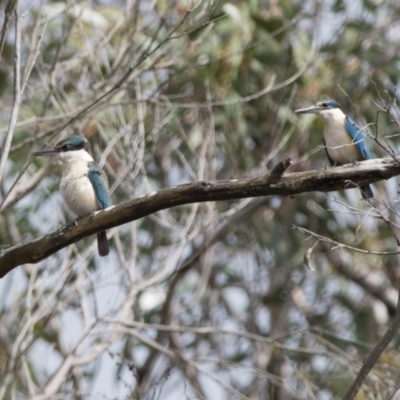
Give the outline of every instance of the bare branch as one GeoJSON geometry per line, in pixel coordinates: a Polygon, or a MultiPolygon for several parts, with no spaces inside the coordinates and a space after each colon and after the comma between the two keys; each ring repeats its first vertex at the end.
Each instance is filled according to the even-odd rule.
{"type": "Polygon", "coordinates": [[[18,2],[17,0],[9,0],[5,10],[5,19],[3,25],[2,32],[1,30],[0,47],[0,56],[2,55],[4,47],[6,36],[6,35],[11,18],[12,15],[15,9],[17,8],[18,2]]]}
{"type": "Polygon", "coordinates": [[[10,120],[8,129],[4,143],[0,160],[0,182],[1,182],[6,162],[8,158],[12,140],[20,106],[21,100],[20,72],[21,52],[21,29],[18,11],[15,11],[15,43],[14,52],[15,50],[14,59],[14,96],[10,120]]]}
{"type": "Polygon", "coordinates": [[[4,276],[15,267],[27,263],[35,263],[47,257],[57,251],[89,235],[142,218],[161,210],[182,205],[200,202],[230,200],[253,197],[277,195],[292,196],[297,194],[315,191],[330,191],[352,188],[392,177],[400,174],[400,167],[397,160],[386,158],[365,161],[356,165],[351,164],[339,167],[295,173],[282,174],[289,164],[287,160],[273,169],[272,173],[257,178],[190,183],[163,189],[121,204],[80,220],[78,224],[70,224],[50,234],[21,246],[12,247],[0,254],[0,277],[4,276]]]}
{"type": "Polygon", "coordinates": [[[374,366],[380,356],[389,344],[400,329],[400,295],[399,298],[395,316],[391,324],[385,333],[375,346],[365,361],[356,378],[348,390],[343,397],[342,400],[350,400],[354,399],[362,384],[365,379],[368,375],[371,370],[374,366]]]}

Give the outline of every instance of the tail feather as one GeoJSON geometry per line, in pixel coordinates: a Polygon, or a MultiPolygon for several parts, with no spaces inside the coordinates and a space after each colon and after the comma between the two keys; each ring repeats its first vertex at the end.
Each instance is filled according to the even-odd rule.
{"type": "Polygon", "coordinates": [[[360,188],[362,196],[362,197],[364,200],[368,200],[372,198],[374,198],[374,194],[370,186],[368,185],[364,185],[366,186],[361,186],[360,188]]]}
{"type": "Polygon", "coordinates": [[[107,232],[103,231],[98,233],[97,234],[97,240],[98,248],[98,252],[101,257],[106,256],[109,254],[109,245],[106,233],[107,232]]]}

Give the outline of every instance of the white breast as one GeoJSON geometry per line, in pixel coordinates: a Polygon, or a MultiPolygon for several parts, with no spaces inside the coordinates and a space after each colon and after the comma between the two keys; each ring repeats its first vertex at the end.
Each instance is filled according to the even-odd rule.
{"type": "Polygon", "coordinates": [[[328,110],[320,112],[320,115],[324,122],[325,127],[323,133],[324,139],[329,157],[333,160],[336,165],[340,165],[362,160],[362,158],[358,150],[345,129],[345,114],[339,109],[332,110],[328,110]]]}
{"type": "Polygon", "coordinates": [[[71,159],[63,159],[63,173],[60,185],[60,190],[65,202],[72,213],[79,217],[82,217],[90,214],[99,209],[96,199],[93,187],[88,177],[88,173],[87,160],[77,158],[71,159]]]}

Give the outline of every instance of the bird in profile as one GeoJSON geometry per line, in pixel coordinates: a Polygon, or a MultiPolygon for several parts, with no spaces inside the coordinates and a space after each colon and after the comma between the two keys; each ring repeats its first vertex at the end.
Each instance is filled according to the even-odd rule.
{"type": "MultiPolygon", "coordinates": [[[[89,144],[85,137],[78,135],[73,135],[64,140],[58,142],[54,148],[37,151],[32,153],[35,156],[53,156],[62,163],[63,171],[60,186],[60,190],[64,200],[70,211],[79,218],[92,214],[96,211],[110,207],[111,203],[106,176],[102,170],[94,161],[88,150],[89,144]]],[[[105,230],[97,234],[98,252],[100,256],[105,256],[109,254],[109,245],[105,230]]]]}
{"type": "MultiPolygon", "coordinates": [[[[313,113],[318,115],[324,121],[323,139],[330,165],[337,166],[364,160],[372,159],[372,155],[365,137],[365,135],[362,131],[351,118],[343,113],[338,102],[332,99],[320,101],[312,106],[295,110],[297,114],[313,113]]],[[[360,188],[363,199],[367,200],[374,197],[373,191],[369,185],[360,186],[360,188]]]]}

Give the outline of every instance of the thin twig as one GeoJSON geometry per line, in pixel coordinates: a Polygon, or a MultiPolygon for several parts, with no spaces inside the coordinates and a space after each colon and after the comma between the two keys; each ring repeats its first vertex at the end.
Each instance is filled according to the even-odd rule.
{"type": "Polygon", "coordinates": [[[17,7],[18,1],[16,0],[9,0],[5,10],[5,15],[0,41],[0,56],[2,55],[4,47],[6,36],[6,35],[11,18],[12,15],[14,11],[17,7]]]}
{"type": "MultiPolygon", "coordinates": [[[[380,356],[387,347],[394,337],[400,328],[400,294],[398,302],[395,316],[391,324],[385,333],[375,346],[365,361],[356,378],[348,390],[343,397],[342,400],[351,400],[355,397],[364,381],[375,364],[380,356]]],[[[400,292],[400,280],[399,282],[399,294],[400,292]]]]}
{"type": "Polygon", "coordinates": [[[20,67],[21,45],[21,30],[19,17],[17,9],[15,11],[15,43],[14,66],[14,81],[13,85],[14,95],[13,103],[9,125],[5,140],[3,144],[3,151],[1,155],[0,162],[0,182],[1,182],[6,162],[8,158],[12,140],[20,106],[21,100],[20,75],[20,67]]]}
{"type": "Polygon", "coordinates": [[[364,250],[353,246],[348,245],[316,233],[303,227],[297,225],[293,225],[293,227],[301,232],[309,235],[313,237],[322,242],[326,242],[330,244],[331,250],[338,248],[343,248],[360,253],[370,255],[377,255],[381,256],[396,255],[400,254],[400,251],[383,252],[381,251],[364,250]]]}

